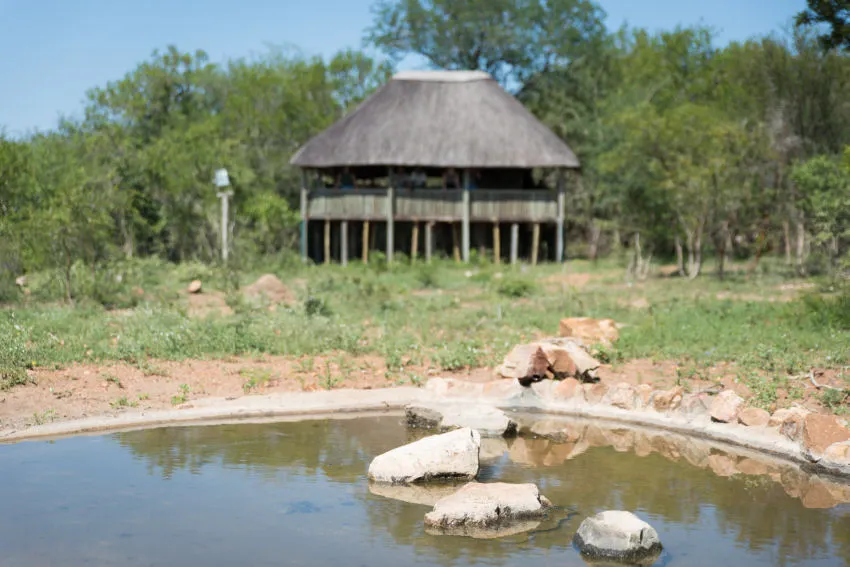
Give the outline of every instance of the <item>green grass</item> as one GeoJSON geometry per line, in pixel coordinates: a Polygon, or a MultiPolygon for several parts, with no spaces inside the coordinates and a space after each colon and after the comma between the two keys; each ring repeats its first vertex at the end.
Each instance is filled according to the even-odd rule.
{"type": "Polygon", "coordinates": [[[243,388],[244,393],[247,394],[265,385],[272,380],[272,371],[265,369],[242,369],[239,373],[241,377],[246,378],[243,388]]]}
{"type": "MultiPolygon", "coordinates": [[[[833,282],[814,280],[818,287],[797,301],[754,301],[756,297],[781,295],[778,285],[800,281],[787,279],[781,269],[767,262],[751,279],[732,271],[724,282],[707,273],[694,281],[656,277],[630,287],[624,283],[623,266],[611,259],[594,264],[580,261],[521,269],[484,263],[459,267],[450,262],[383,265],[376,258],[368,265],[332,266],[271,268],[298,296],[297,304],[272,311],[234,299],[232,316],[201,319],[188,317],[183,289],[191,279],[202,278],[205,292],[229,293],[254,281],[261,271],[225,275],[199,264],[170,265],[148,260],[115,267],[123,274],[122,285],[110,284],[109,293],[134,300],[103,302],[79,297],[74,307],[55,302],[49,291],[50,278],[33,275],[34,291],[27,301],[0,310],[0,388],[8,389],[29,381],[27,370],[36,367],[62,367],[78,362],[126,361],[149,375],[163,373],[156,361],[240,356],[287,355],[301,357],[295,372],[306,374],[314,372],[314,356],[346,355],[319,370],[321,386],[331,390],[351,372],[344,361],[365,353],[384,357],[392,381],[420,381],[408,375],[410,367],[428,364],[447,371],[494,364],[516,344],[538,334],[557,334],[559,318],[570,316],[609,317],[626,324],[616,345],[599,351],[600,358],[618,364],[638,357],[679,362],[683,381],[704,377],[713,364],[734,361],[742,380],[753,388],[758,403],[769,406],[777,388],[793,387],[783,380],[814,367],[841,370],[850,364],[850,291],[822,294],[833,282]],[[580,273],[593,274],[587,286],[547,285],[546,277],[580,273]],[[649,308],[630,306],[636,298],[649,304],[649,308]],[[133,295],[136,287],[145,289],[144,296],[133,295]]],[[[254,390],[271,377],[246,375],[245,392],[254,390]]],[[[175,405],[188,400],[188,390],[174,396],[175,405]]],[[[831,405],[847,404],[830,398],[831,405]]]]}

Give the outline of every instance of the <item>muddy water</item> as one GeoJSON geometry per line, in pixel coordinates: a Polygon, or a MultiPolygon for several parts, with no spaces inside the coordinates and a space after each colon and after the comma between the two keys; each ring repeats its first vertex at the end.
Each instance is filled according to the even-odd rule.
{"type": "Polygon", "coordinates": [[[850,565],[850,486],[808,474],[791,465],[735,453],[672,436],[609,430],[592,423],[545,421],[525,425],[547,436],[485,443],[482,479],[537,483],[548,498],[561,507],[551,520],[526,533],[490,540],[427,535],[421,522],[428,507],[371,493],[363,477],[371,457],[420,435],[405,430],[396,416],[332,421],[169,428],[0,446],[0,565],[6,567],[75,566],[388,566],[415,565],[584,566],[569,542],[583,517],[605,509],[629,509],[655,525],[666,547],[657,566],[850,565]]]}

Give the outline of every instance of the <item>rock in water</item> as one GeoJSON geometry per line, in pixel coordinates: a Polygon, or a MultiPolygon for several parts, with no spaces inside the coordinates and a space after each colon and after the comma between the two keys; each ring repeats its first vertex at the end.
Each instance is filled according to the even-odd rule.
{"type": "Polygon", "coordinates": [[[450,404],[433,407],[421,405],[406,406],[406,418],[409,426],[424,428],[434,428],[446,431],[465,427],[473,429],[485,437],[492,437],[507,436],[515,434],[517,429],[517,424],[506,416],[501,410],[488,406],[450,404]]]}
{"type": "Polygon", "coordinates": [[[488,537],[487,532],[493,532],[503,535],[507,533],[518,533],[516,528],[533,529],[539,521],[544,519],[552,505],[545,497],[540,494],[537,485],[531,484],[486,483],[469,483],[451,495],[440,500],[435,504],[434,509],[425,516],[425,526],[432,532],[450,535],[464,535],[474,537],[488,537]]]}
{"type": "Polygon", "coordinates": [[[660,553],[662,546],[656,530],[629,511],[604,511],[583,521],[574,538],[574,542],[583,556],[591,559],[610,560],[629,562],[640,561],[655,556],[660,553]]]}
{"type": "Polygon", "coordinates": [[[397,484],[403,484],[444,480],[472,480],[477,476],[479,468],[479,455],[481,438],[478,432],[469,428],[464,428],[439,435],[431,436],[392,450],[373,459],[368,470],[368,477],[370,481],[397,484]]]}

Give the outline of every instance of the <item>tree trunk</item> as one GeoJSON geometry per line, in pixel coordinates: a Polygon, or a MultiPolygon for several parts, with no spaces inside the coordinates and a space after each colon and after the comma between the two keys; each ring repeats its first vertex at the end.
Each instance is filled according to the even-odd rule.
{"type": "Polygon", "coordinates": [[[699,275],[701,268],[702,228],[703,222],[700,221],[696,229],[686,230],[686,245],[688,257],[686,272],[686,276],[689,280],[693,280],[699,275]]]}
{"type": "Polygon", "coordinates": [[[790,268],[793,264],[792,260],[792,256],[791,233],[790,224],[788,220],[783,220],[783,234],[785,257],[785,264],[790,268]]]}
{"type": "Polygon", "coordinates": [[[715,246],[717,250],[717,272],[719,280],[723,280],[725,276],[725,267],[729,250],[731,246],[730,240],[731,240],[728,221],[723,221],[720,226],[719,232],[715,241],[715,246]]]}
{"type": "Polygon", "coordinates": [[[806,237],[804,224],[800,219],[796,224],[796,264],[797,274],[802,277],[807,275],[805,264],[806,256],[806,237]]]}
{"type": "Polygon", "coordinates": [[[589,256],[590,260],[596,263],[598,256],[599,241],[601,234],[601,228],[591,219],[589,241],[589,256]]]}
{"type": "Polygon", "coordinates": [[[679,234],[677,233],[674,240],[674,245],[676,254],[677,264],[677,271],[681,277],[685,277],[684,257],[681,239],[679,234]]]}

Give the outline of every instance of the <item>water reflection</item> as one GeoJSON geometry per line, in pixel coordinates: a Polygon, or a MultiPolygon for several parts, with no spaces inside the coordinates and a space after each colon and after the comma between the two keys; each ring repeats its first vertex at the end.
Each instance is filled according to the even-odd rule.
{"type": "Polygon", "coordinates": [[[583,421],[519,416],[523,437],[484,441],[482,480],[535,483],[563,512],[530,531],[491,541],[429,535],[421,522],[434,497],[421,491],[370,490],[364,474],[372,457],[425,434],[403,428],[399,416],[339,420],[153,429],[94,437],[0,447],[0,499],[12,513],[0,515],[0,549],[4,549],[4,565],[235,565],[472,565],[585,565],[570,544],[581,519],[604,509],[630,509],[656,527],[666,548],[657,565],[850,565],[850,511],[848,486],[824,477],[808,475],[793,465],[742,452],[732,452],[679,436],[609,428],[583,421]]]}

